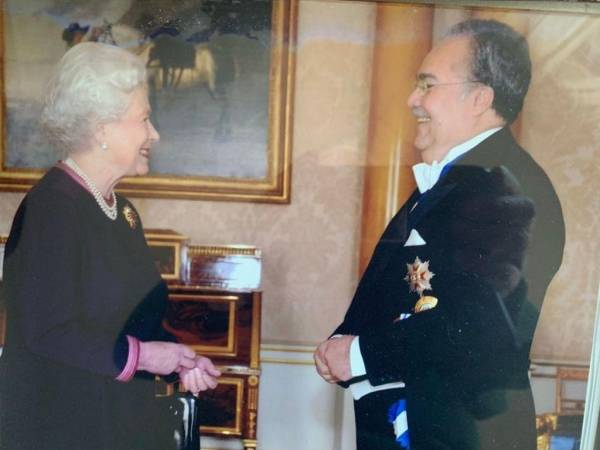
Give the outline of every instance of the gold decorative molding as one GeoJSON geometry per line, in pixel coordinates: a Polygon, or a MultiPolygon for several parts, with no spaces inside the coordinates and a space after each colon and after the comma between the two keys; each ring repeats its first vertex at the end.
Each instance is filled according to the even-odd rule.
{"type": "Polygon", "coordinates": [[[248,378],[248,382],[249,386],[250,386],[254,387],[258,385],[258,377],[254,376],[252,376],[248,378]]]}
{"type": "Polygon", "coordinates": [[[580,1],[575,2],[568,0],[486,0],[483,2],[480,0],[379,0],[369,0],[378,3],[416,4],[452,7],[465,7],[509,9],[539,11],[593,14],[600,14],[600,4],[596,1],[580,1]]]}
{"type": "Polygon", "coordinates": [[[316,348],[318,344],[316,344],[313,346],[300,346],[286,345],[266,344],[261,346],[260,350],[263,351],[277,352],[296,353],[308,353],[312,354],[316,348]]]}
{"type": "Polygon", "coordinates": [[[211,302],[215,301],[220,302],[235,302],[240,300],[239,296],[233,295],[208,295],[196,294],[192,295],[186,294],[170,294],[170,299],[174,301],[206,301],[211,302]]]}
{"type": "Polygon", "coordinates": [[[291,365],[300,365],[313,366],[315,362],[311,361],[302,361],[289,359],[279,358],[261,358],[261,362],[264,363],[272,364],[291,365]]]}
{"type": "Polygon", "coordinates": [[[252,436],[256,436],[256,429],[257,423],[256,419],[258,414],[254,411],[249,411],[248,416],[248,434],[252,436]]]}
{"type": "Polygon", "coordinates": [[[257,440],[253,439],[244,439],[242,440],[244,447],[245,450],[256,449],[257,447],[257,440]]]}
{"type": "Polygon", "coordinates": [[[157,241],[162,241],[173,242],[171,241],[183,242],[188,240],[188,237],[180,234],[170,229],[146,228],[145,227],[144,232],[146,239],[157,241]]]}
{"type": "Polygon", "coordinates": [[[549,366],[558,367],[583,368],[589,368],[590,364],[589,362],[579,361],[561,360],[557,359],[555,360],[535,358],[531,360],[531,366],[549,366]]]}
{"type": "Polygon", "coordinates": [[[236,375],[247,375],[260,376],[261,370],[259,369],[255,369],[242,366],[232,365],[216,365],[217,369],[220,370],[223,374],[236,375]]]}
{"type": "Polygon", "coordinates": [[[314,366],[314,363],[312,355],[314,353],[317,343],[313,346],[299,345],[268,344],[260,346],[261,354],[260,362],[267,364],[292,365],[301,366],[314,366]],[[290,358],[291,355],[297,355],[301,358],[296,359],[290,358]]]}
{"type": "Polygon", "coordinates": [[[260,327],[262,298],[262,294],[257,292],[253,292],[252,313],[251,341],[250,366],[252,368],[258,368],[260,359],[260,327]]]}
{"type": "Polygon", "coordinates": [[[229,256],[236,255],[261,257],[261,250],[253,246],[241,245],[206,246],[198,245],[190,245],[188,248],[188,257],[199,256],[229,256]]]}

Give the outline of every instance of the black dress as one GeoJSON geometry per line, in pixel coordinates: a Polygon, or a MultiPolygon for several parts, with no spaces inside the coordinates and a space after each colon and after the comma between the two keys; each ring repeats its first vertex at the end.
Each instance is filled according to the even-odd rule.
{"type": "Polygon", "coordinates": [[[142,340],[174,340],[160,326],[167,299],[167,288],[155,268],[135,208],[123,197],[117,196],[118,216],[115,221],[109,219],[99,207],[92,195],[60,168],[54,166],[26,196],[17,211],[5,250],[4,277],[4,295],[7,305],[7,337],[0,363],[0,446],[4,449],[144,449],[165,448],[169,436],[162,433],[159,413],[154,403],[154,376],[138,372],[132,381],[124,383],[115,380],[126,364],[129,349],[126,336],[130,335],[142,340]],[[129,212],[129,220],[125,218],[124,210],[129,212]]]}

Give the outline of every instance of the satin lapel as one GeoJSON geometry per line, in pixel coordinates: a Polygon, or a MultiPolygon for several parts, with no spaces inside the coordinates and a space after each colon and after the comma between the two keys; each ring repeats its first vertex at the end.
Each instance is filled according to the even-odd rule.
{"type": "Polygon", "coordinates": [[[457,183],[445,183],[441,182],[421,197],[417,205],[408,217],[408,227],[411,229],[416,229],[421,220],[445,197],[456,187],[457,183]]]}
{"type": "Polygon", "coordinates": [[[416,189],[392,219],[382,235],[381,240],[388,243],[392,242],[395,243],[399,241],[402,245],[405,242],[408,236],[407,222],[409,213],[415,203],[419,197],[419,193],[416,189]]]}
{"type": "Polygon", "coordinates": [[[416,189],[392,219],[383,233],[376,247],[368,269],[369,275],[374,275],[379,273],[386,267],[390,257],[401,249],[408,238],[408,226],[409,214],[419,195],[419,191],[416,189]]]}
{"type": "Polygon", "coordinates": [[[400,248],[402,248],[408,237],[408,225],[409,213],[420,194],[416,189],[398,212],[392,219],[386,228],[379,241],[374,251],[368,272],[378,273],[384,269],[392,255],[400,248]]]}

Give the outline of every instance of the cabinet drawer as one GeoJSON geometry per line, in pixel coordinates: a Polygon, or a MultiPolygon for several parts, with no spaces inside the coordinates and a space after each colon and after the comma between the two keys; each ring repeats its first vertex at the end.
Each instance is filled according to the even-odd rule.
{"type": "Polygon", "coordinates": [[[212,359],[224,360],[245,364],[250,363],[252,320],[252,294],[242,293],[189,292],[177,290],[170,292],[168,305],[163,325],[166,330],[175,335],[179,342],[187,344],[193,348],[200,354],[208,356],[212,359]]]}
{"type": "Polygon", "coordinates": [[[203,434],[242,436],[242,424],[245,398],[244,393],[244,387],[245,379],[240,377],[228,377],[222,376],[219,380],[219,384],[214,390],[204,391],[199,395],[200,413],[200,429],[203,434]]]}

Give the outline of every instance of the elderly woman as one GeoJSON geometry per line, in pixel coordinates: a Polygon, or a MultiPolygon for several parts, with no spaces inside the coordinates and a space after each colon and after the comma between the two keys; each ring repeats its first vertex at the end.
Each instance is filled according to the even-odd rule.
{"type": "Polygon", "coordinates": [[[81,43],[65,53],[51,81],[42,120],[54,144],[63,152],[65,158],[54,166],[25,197],[16,214],[6,247],[4,279],[8,316],[8,332],[0,366],[0,447],[8,449],[164,449],[169,436],[160,435],[161,423],[154,399],[154,375],[178,374],[184,387],[193,393],[215,387],[219,372],[207,358],[197,356],[191,348],[178,343],[160,327],[167,300],[167,289],[156,270],[144,238],[140,218],[132,204],[113,190],[122,177],[147,174],[151,147],[160,137],[151,122],[143,62],[127,51],[105,44],[81,43]]]}

